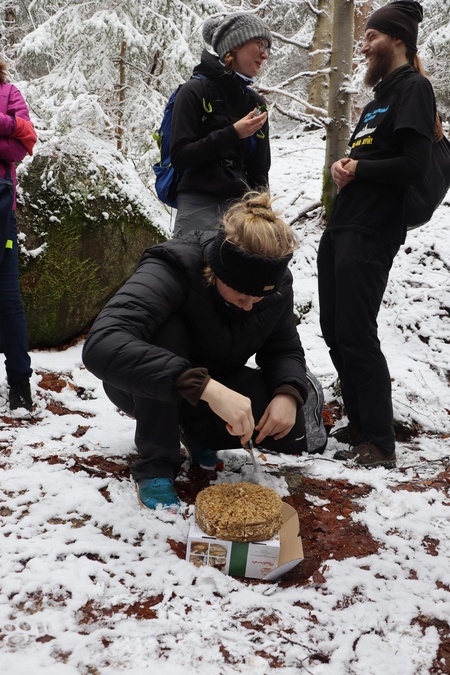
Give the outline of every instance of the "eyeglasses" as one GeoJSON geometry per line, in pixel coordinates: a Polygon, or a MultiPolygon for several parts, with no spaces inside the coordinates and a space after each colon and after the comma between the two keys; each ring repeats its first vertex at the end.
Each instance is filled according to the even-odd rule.
{"type": "Polygon", "coordinates": [[[254,41],[257,43],[260,53],[269,55],[271,47],[268,41],[264,39],[260,38],[258,38],[254,41]]]}

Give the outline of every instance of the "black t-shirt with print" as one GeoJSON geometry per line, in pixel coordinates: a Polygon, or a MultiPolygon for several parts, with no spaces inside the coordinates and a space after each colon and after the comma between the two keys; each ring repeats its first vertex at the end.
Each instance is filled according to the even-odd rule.
{"type": "Polygon", "coordinates": [[[359,160],[355,180],[340,190],[335,202],[331,218],[326,230],[356,230],[376,236],[390,243],[403,243],[406,232],[404,213],[404,185],[421,179],[421,173],[429,158],[434,135],[435,107],[434,94],[429,80],[418,73],[410,66],[401,66],[375,88],[376,98],[365,107],[349,142],[351,158],[359,160]]]}

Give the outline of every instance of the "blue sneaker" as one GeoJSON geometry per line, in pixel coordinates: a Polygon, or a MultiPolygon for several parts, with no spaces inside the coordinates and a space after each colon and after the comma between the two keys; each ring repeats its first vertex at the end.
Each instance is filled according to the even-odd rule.
{"type": "Polygon", "coordinates": [[[187,429],[180,426],[180,438],[190,458],[193,465],[197,465],[206,470],[215,471],[222,471],[224,467],[223,461],[218,457],[216,452],[209,448],[202,447],[202,445],[194,435],[187,429]]]}
{"type": "Polygon", "coordinates": [[[211,449],[207,448],[198,448],[194,450],[188,449],[191,458],[192,464],[197,465],[206,470],[222,471],[224,467],[223,461],[219,458],[216,452],[211,449]]]}
{"type": "Polygon", "coordinates": [[[142,505],[149,509],[154,510],[160,508],[170,510],[177,510],[180,505],[180,501],[176,493],[172,479],[164,478],[142,478],[137,481],[139,499],[142,505]]]}

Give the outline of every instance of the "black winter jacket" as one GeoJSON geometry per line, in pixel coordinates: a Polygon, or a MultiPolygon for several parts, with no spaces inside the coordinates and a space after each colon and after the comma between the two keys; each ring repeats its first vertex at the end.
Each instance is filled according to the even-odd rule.
{"type": "Polygon", "coordinates": [[[201,192],[215,195],[221,201],[242,196],[249,188],[253,190],[268,187],[268,176],[271,162],[268,121],[252,139],[240,139],[232,125],[265,100],[246,84],[242,77],[233,72],[227,74],[218,58],[204,49],[200,63],[194,70],[195,75],[201,74],[208,79],[189,79],[180,89],[175,100],[171,125],[170,144],[171,161],[176,171],[186,171],[178,186],[178,192],[201,192]]]}
{"type": "Polygon", "coordinates": [[[231,312],[215,288],[206,286],[202,274],[205,264],[205,254],[217,234],[197,231],[184,237],[154,246],[146,250],[135,273],[108,303],[95,320],[83,349],[83,360],[87,368],[102,380],[124,391],[162,401],[180,399],[175,382],[181,374],[194,367],[206,367],[212,378],[243,366],[253,354],[272,392],[281,385],[289,384],[295,387],[306,402],[307,396],[304,353],[296,327],[293,311],[292,275],[288,269],[278,293],[264,298],[249,311],[238,310],[231,312]],[[174,313],[178,313],[185,323],[190,340],[190,361],[153,344],[152,338],[164,322],[174,313]]]}

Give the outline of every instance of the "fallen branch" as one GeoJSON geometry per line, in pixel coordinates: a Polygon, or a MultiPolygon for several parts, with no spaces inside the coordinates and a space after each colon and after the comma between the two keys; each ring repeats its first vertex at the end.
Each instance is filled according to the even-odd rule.
{"type": "Polygon", "coordinates": [[[280,106],[278,103],[274,103],[273,106],[279,113],[293,120],[300,122],[305,122],[309,124],[313,124],[317,126],[317,128],[326,128],[326,121],[319,118],[314,115],[306,113],[295,113],[291,111],[288,111],[280,106]]]}
{"type": "Polygon", "coordinates": [[[299,221],[300,219],[304,217],[310,212],[320,207],[322,207],[322,202],[320,201],[315,201],[317,202],[313,202],[308,205],[301,211],[299,213],[290,223],[290,225],[292,225],[299,221]]]}

